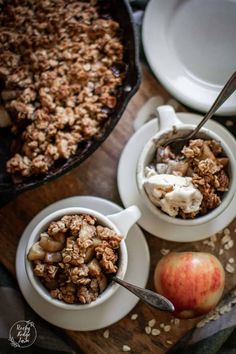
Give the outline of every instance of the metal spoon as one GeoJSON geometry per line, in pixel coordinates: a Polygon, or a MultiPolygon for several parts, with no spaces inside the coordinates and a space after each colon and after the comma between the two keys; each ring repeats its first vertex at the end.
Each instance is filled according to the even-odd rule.
{"type": "Polygon", "coordinates": [[[175,310],[174,306],[168,299],[161,295],[156,293],[153,291],[136,286],[118,278],[114,276],[112,280],[117,283],[124,287],[142,300],[143,302],[156,308],[163,311],[173,312],[175,310]]]}
{"type": "Polygon", "coordinates": [[[236,72],[234,72],[234,73],[227,82],[221,91],[210,109],[206,114],[201,121],[194,130],[186,135],[180,137],[172,138],[167,141],[163,144],[163,146],[172,145],[174,152],[176,153],[180,152],[185,144],[185,142],[191,139],[198,133],[201,128],[213,115],[218,109],[233,93],[236,89],[236,72]]]}

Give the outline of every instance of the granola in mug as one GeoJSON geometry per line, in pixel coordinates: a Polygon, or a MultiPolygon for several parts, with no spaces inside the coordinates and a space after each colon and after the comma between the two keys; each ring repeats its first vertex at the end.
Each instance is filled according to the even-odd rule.
{"type": "Polygon", "coordinates": [[[113,230],[99,224],[95,217],[85,214],[78,214],[76,215],[65,215],[59,220],[51,222],[46,231],[41,233],[39,241],[32,245],[27,256],[28,260],[32,262],[34,275],[39,278],[45,287],[49,290],[52,297],[63,301],[70,304],[74,303],[83,304],[90,303],[95,300],[107,287],[109,283],[109,275],[117,273],[119,256],[118,251],[122,237],[113,230]]]}
{"type": "Polygon", "coordinates": [[[200,215],[204,215],[215,208],[221,203],[224,193],[228,190],[230,182],[228,172],[229,159],[224,154],[221,144],[215,140],[193,139],[188,142],[182,150],[181,154],[177,155],[172,150],[170,146],[162,147],[157,147],[157,152],[155,158],[148,167],[146,167],[145,174],[146,178],[144,182],[144,187],[149,198],[155,205],[170,216],[186,219],[192,219],[200,215]]]}

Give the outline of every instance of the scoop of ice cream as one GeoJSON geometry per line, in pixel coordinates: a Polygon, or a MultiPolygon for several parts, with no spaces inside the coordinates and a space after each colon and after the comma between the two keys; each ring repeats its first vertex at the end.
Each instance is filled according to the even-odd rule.
{"type": "Polygon", "coordinates": [[[191,177],[184,177],[167,174],[158,174],[153,170],[148,169],[146,174],[146,178],[144,182],[144,187],[147,194],[152,203],[160,208],[169,215],[174,217],[178,215],[179,211],[181,210],[185,213],[196,213],[199,211],[200,207],[203,197],[202,193],[193,185],[191,177]]]}

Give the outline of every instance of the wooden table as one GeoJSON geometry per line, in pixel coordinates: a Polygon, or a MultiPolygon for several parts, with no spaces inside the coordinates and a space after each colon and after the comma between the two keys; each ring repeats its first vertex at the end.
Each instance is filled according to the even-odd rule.
{"type": "MultiPolygon", "coordinates": [[[[146,67],[143,67],[143,77],[141,86],[137,94],[133,97],[126,110],[123,117],[111,135],[101,147],[79,167],[66,175],[35,190],[26,192],[0,210],[0,248],[5,251],[0,253],[0,261],[9,269],[11,273],[15,275],[15,256],[18,242],[24,229],[29,222],[41,209],[58,200],[75,195],[93,195],[103,197],[121,204],[116,183],[117,166],[121,152],[129,138],[133,134],[132,123],[136,113],[146,100],[154,95],[161,95],[166,103],[171,97],[151,74],[146,67]]],[[[127,345],[131,347],[133,353],[141,354],[146,353],[164,354],[170,346],[169,341],[175,342],[189,329],[195,324],[196,320],[181,321],[179,325],[171,325],[171,331],[166,333],[163,330],[159,336],[146,335],[145,328],[149,320],[156,318],[155,328],[159,328],[160,323],[170,324],[171,316],[153,309],[143,304],[139,303],[132,312],[138,314],[138,319],[132,322],[130,314],[109,328],[110,332],[109,340],[103,337],[104,330],[89,332],[64,331],[75,342],[83,353],[92,354],[114,354],[121,353],[123,345],[127,345]]],[[[173,249],[186,249],[212,251],[218,254],[220,242],[216,244],[215,251],[201,242],[186,245],[163,241],[153,236],[146,234],[151,253],[151,268],[149,280],[147,287],[153,289],[152,277],[155,264],[161,256],[160,249],[164,248],[173,249]]],[[[227,274],[227,290],[236,282],[234,274],[227,274]]],[[[227,258],[235,252],[234,248],[229,251],[225,252],[221,258],[225,262],[227,258]]],[[[236,220],[229,226],[232,235],[236,227],[236,220]]],[[[178,110],[183,111],[187,109],[179,105],[178,110]]]]}

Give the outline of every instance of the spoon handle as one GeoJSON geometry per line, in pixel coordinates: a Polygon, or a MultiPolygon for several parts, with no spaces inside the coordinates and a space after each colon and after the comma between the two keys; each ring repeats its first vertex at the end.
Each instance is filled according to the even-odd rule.
{"type": "Polygon", "coordinates": [[[165,297],[150,290],[141,288],[132,284],[126,282],[114,276],[112,280],[124,287],[138,297],[144,302],[150,305],[163,311],[173,312],[174,310],[174,305],[167,299],[165,297]]]}
{"type": "Polygon", "coordinates": [[[210,119],[221,105],[231,96],[236,89],[236,72],[234,72],[234,73],[230,78],[225,85],[222,90],[217,97],[215,101],[210,109],[203,119],[189,137],[190,138],[196,134],[198,132],[208,119],[210,119]]]}

